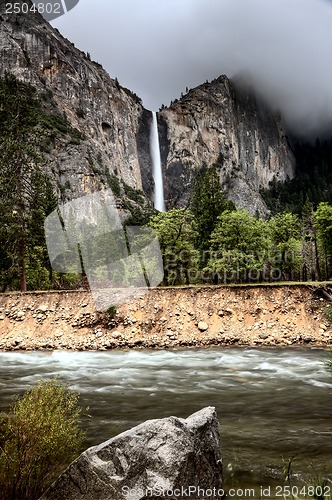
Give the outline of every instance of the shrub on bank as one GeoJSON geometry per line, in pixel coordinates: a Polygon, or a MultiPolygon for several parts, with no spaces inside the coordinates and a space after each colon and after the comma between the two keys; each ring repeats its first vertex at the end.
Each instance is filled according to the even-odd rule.
{"type": "Polygon", "coordinates": [[[67,385],[56,378],[41,382],[26,391],[24,395],[13,403],[9,412],[0,416],[0,500],[36,500],[54,480],[57,476],[75,457],[80,450],[84,436],[79,427],[79,419],[81,411],[78,405],[79,393],[69,390],[67,385]]]}

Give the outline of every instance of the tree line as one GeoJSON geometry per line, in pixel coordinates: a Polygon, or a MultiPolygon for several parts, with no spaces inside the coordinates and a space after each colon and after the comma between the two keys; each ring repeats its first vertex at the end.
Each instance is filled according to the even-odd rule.
{"type": "Polygon", "coordinates": [[[261,194],[272,214],[285,210],[293,212],[301,216],[305,202],[308,198],[315,208],[322,202],[327,202],[332,205],[332,138],[315,139],[317,141],[301,140],[297,140],[290,138],[290,143],[296,162],[295,177],[285,182],[276,181],[272,181],[268,189],[262,189],[261,194]]]}
{"type": "Polygon", "coordinates": [[[267,219],[257,218],[243,209],[236,209],[233,204],[223,198],[218,176],[215,167],[205,167],[197,174],[189,209],[174,209],[164,213],[159,213],[151,218],[150,224],[158,234],[162,252],[165,273],[163,285],[175,285],[195,283],[239,283],[283,281],[314,281],[329,280],[332,275],[332,206],[322,201],[314,211],[312,203],[307,199],[302,208],[302,216],[286,211],[280,212],[267,219]]]}

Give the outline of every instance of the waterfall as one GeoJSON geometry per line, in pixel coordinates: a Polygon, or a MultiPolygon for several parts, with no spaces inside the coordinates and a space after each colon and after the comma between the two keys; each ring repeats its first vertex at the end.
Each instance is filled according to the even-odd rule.
{"type": "Polygon", "coordinates": [[[152,122],[150,138],[150,144],[152,164],[153,169],[154,189],[154,205],[157,210],[161,211],[165,211],[164,197],[163,188],[163,182],[161,162],[159,140],[157,118],[156,112],[152,112],[152,122]]]}

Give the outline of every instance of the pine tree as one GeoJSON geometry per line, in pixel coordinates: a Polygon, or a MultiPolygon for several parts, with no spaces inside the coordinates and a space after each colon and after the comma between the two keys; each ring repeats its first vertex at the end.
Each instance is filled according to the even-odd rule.
{"type": "Polygon", "coordinates": [[[317,231],[317,237],[320,255],[324,264],[322,267],[324,268],[325,279],[331,279],[332,261],[332,206],[325,202],[319,203],[319,205],[314,215],[315,220],[314,225],[317,231]]]}
{"type": "Polygon", "coordinates": [[[235,208],[232,202],[225,200],[218,175],[214,167],[208,167],[205,164],[197,173],[195,178],[193,190],[190,203],[190,210],[193,214],[197,224],[198,236],[197,247],[203,250],[209,248],[210,241],[210,237],[217,223],[217,218],[226,210],[234,210],[235,208]]]}
{"type": "Polygon", "coordinates": [[[315,225],[315,221],[313,205],[307,198],[303,206],[302,212],[301,223],[302,247],[302,252],[304,264],[303,265],[303,281],[312,280],[321,280],[321,276],[317,240],[317,231],[315,225]]]}
{"type": "Polygon", "coordinates": [[[21,291],[26,291],[27,287],[26,278],[26,260],[29,248],[41,243],[43,239],[43,222],[46,215],[54,208],[55,200],[50,182],[47,176],[41,169],[44,160],[40,152],[43,135],[42,129],[38,124],[43,114],[35,89],[31,85],[18,81],[13,75],[6,73],[4,78],[0,80],[0,129],[1,135],[0,146],[0,231],[1,253],[4,257],[1,267],[3,287],[10,281],[18,268],[21,291]]]}
{"type": "Polygon", "coordinates": [[[298,276],[303,264],[301,251],[302,247],[300,226],[300,222],[298,216],[289,212],[280,212],[268,221],[268,227],[272,244],[275,265],[277,263],[284,280],[293,280],[297,276],[298,276]]]}

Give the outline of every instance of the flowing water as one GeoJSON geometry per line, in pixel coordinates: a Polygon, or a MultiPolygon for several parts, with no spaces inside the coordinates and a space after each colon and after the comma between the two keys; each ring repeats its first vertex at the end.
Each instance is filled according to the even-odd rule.
{"type": "Polygon", "coordinates": [[[292,348],[224,348],[163,351],[136,351],[24,353],[0,353],[0,401],[2,409],[7,409],[12,396],[21,393],[30,385],[40,379],[57,375],[80,391],[83,406],[89,406],[89,416],[83,418],[88,438],[87,446],[99,443],[147,419],[173,415],[185,417],[209,404],[217,408],[221,426],[221,442],[226,484],[239,486],[284,484],[283,466],[294,456],[292,471],[311,482],[319,475],[332,476],[332,375],[326,371],[323,362],[327,352],[322,349],[292,348]]]}
{"type": "Polygon", "coordinates": [[[152,121],[150,137],[150,141],[152,164],[153,168],[154,190],[154,205],[157,210],[161,211],[165,211],[164,195],[163,190],[163,182],[161,161],[158,128],[157,117],[156,112],[152,112],[152,121]]]}

